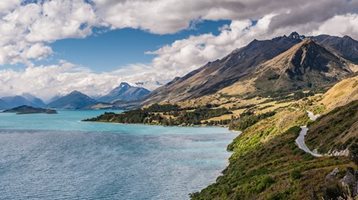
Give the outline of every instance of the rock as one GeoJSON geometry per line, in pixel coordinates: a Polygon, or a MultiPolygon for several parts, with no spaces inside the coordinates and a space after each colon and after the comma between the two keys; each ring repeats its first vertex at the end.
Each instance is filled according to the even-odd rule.
{"type": "Polygon", "coordinates": [[[343,186],[343,188],[347,190],[349,196],[353,197],[357,197],[358,193],[358,173],[357,169],[356,171],[352,168],[348,168],[346,174],[340,181],[341,185],[343,186]]]}
{"type": "Polygon", "coordinates": [[[336,168],[326,176],[326,181],[331,181],[335,179],[336,177],[337,179],[337,174],[339,173],[339,169],[337,168],[336,168]]]}

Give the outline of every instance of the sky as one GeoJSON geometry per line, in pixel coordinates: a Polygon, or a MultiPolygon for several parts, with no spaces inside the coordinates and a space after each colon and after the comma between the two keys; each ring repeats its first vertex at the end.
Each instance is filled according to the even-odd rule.
{"type": "Polygon", "coordinates": [[[0,0],[0,96],[17,95],[24,93],[30,93],[46,100],[57,95],[63,95],[74,90],[78,90],[92,96],[103,95],[124,81],[134,85],[142,86],[152,90],[209,62],[223,57],[232,51],[245,45],[254,39],[268,39],[295,31],[305,35],[328,34],[338,36],[348,35],[358,40],[358,0],[221,0],[51,0],[0,0]]]}

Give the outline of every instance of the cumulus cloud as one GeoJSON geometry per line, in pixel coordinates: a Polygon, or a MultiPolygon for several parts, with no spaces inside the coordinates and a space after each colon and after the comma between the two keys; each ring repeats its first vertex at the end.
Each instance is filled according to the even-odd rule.
{"type": "Polygon", "coordinates": [[[341,36],[348,35],[356,39],[358,39],[358,14],[347,14],[345,15],[339,15],[335,16],[321,24],[316,30],[312,31],[312,34],[316,35],[324,33],[327,34],[341,36]]]}
{"type": "Polygon", "coordinates": [[[9,1],[5,0],[0,2],[0,64],[14,63],[26,63],[31,59],[45,58],[52,53],[51,47],[48,45],[53,41],[66,38],[77,38],[84,37],[91,34],[92,27],[99,24],[97,18],[91,5],[83,1],[61,0],[57,0],[34,3],[20,3],[20,1],[9,1]]]}
{"type": "Polygon", "coordinates": [[[31,93],[45,99],[48,99],[53,96],[66,94],[74,90],[78,90],[86,93],[90,95],[95,95],[104,94],[117,85],[118,85],[123,77],[118,76],[118,72],[96,73],[92,72],[90,69],[72,64],[72,63],[61,61],[58,65],[42,66],[32,66],[21,70],[7,69],[0,70],[0,95],[2,96],[26,93],[31,93]]]}
{"type": "Polygon", "coordinates": [[[258,0],[119,0],[53,0],[35,1],[1,0],[0,5],[0,64],[13,63],[27,63],[30,67],[23,70],[4,69],[0,71],[0,89],[4,94],[30,92],[43,97],[54,95],[58,92],[64,93],[77,89],[92,95],[106,92],[117,85],[121,81],[127,81],[133,83],[139,82],[152,89],[160,83],[164,83],[177,76],[181,76],[201,66],[207,62],[223,57],[235,49],[241,47],[254,39],[267,39],[295,31],[307,35],[329,34],[338,36],[349,35],[358,40],[358,0],[258,0]],[[28,63],[32,60],[45,58],[53,53],[50,46],[51,42],[66,38],[83,38],[91,34],[94,27],[107,27],[111,29],[119,29],[128,27],[145,30],[157,34],[171,34],[190,27],[195,21],[229,19],[231,23],[221,28],[218,35],[207,33],[178,40],[151,52],[147,52],[155,55],[153,62],[146,64],[133,64],[111,72],[95,73],[87,68],[81,67],[65,62],[50,66],[34,66],[28,63]]]}
{"type": "Polygon", "coordinates": [[[43,58],[51,53],[49,44],[54,41],[66,38],[82,38],[91,34],[94,27],[108,27],[112,29],[118,29],[130,27],[144,30],[159,34],[175,33],[181,30],[189,28],[193,22],[203,20],[215,20],[226,19],[236,21],[250,20],[255,21],[275,13],[275,17],[271,20],[268,32],[287,27],[303,26],[306,31],[318,28],[320,24],[338,15],[346,15],[358,12],[358,0],[303,0],[299,1],[293,0],[180,0],[61,0],[22,1],[18,0],[1,0],[0,5],[0,45],[4,49],[0,54],[0,64],[26,62],[33,57],[28,57],[22,52],[26,51],[34,45],[43,47],[38,57],[43,58]]]}

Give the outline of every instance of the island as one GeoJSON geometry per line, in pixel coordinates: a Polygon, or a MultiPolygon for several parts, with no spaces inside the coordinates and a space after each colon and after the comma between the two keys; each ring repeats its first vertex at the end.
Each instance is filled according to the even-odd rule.
{"type": "Polygon", "coordinates": [[[2,111],[5,113],[28,114],[36,114],[40,113],[49,114],[57,114],[57,111],[52,109],[38,108],[30,106],[24,105],[10,109],[2,111]]]}

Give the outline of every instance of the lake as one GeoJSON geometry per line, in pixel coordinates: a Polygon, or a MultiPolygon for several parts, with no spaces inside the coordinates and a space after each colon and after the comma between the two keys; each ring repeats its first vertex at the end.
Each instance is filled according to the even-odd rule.
{"type": "Polygon", "coordinates": [[[210,127],[170,127],[139,125],[131,125],[85,122],[81,122],[82,119],[94,117],[105,111],[59,111],[59,114],[51,115],[42,114],[20,115],[5,113],[0,113],[0,199],[121,199],[125,200],[158,199],[189,199],[189,193],[197,191],[214,182],[221,172],[227,165],[230,153],[226,152],[226,147],[236,135],[224,128],[210,127]]]}

